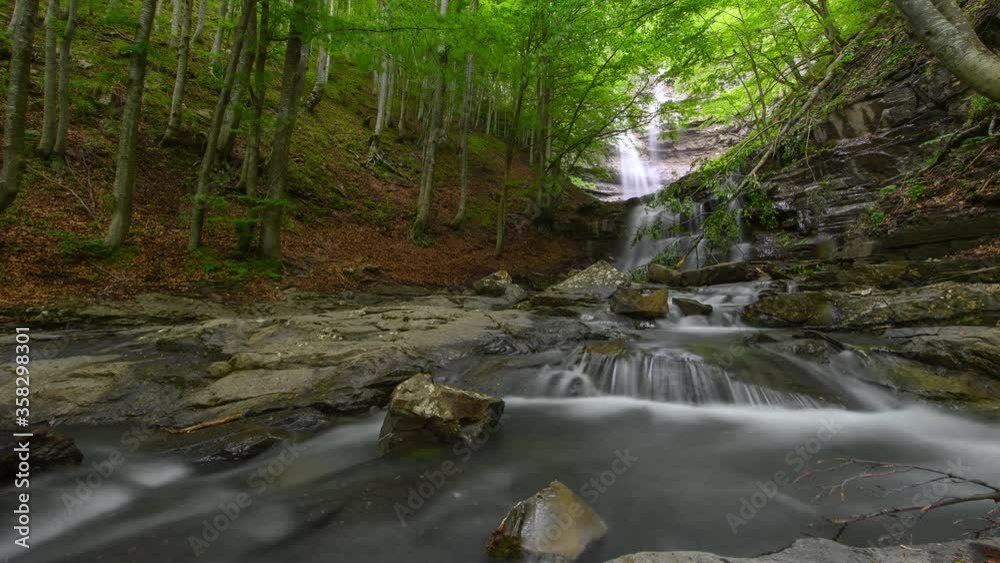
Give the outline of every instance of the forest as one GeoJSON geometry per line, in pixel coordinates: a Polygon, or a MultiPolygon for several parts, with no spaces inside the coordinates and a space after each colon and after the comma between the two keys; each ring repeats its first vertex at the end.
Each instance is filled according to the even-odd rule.
{"type": "Polygon", "coordinates": [[[12,561],[260,562],[365,561],[613,563],[984,562],[1000,559],[1000,7],[994,0],[3,0],[0,5],[0,85],[5,93],[0,201],[0,464],[7,525],[0,534],[0,556],[12,561]]]}

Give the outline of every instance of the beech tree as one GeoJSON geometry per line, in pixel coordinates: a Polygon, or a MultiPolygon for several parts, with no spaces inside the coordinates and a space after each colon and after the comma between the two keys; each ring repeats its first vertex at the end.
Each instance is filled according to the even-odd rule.
{"type": "Polygon", "coordinates": [[[993,101],[1000,102],[1000,55],[988,48],[978,36],[972,24],[962,11],[955,0],[893,0],[896,6],[914,33],[943,64],[964,83],[993,101]]]}
{"type": "Polygon", "coordinates": [[[242,49],[250,25],[249,20],[256,17],[256,0],[244,0],[243,10],[234,36],[234,40],[224,77],[224,83],[219,95],[209,128],[204,152],[198,174],[188,246],[189,251],[201,247],[203,230],[212,171],[216,163],[219,136],[222,128],[225,114],[237,76],[237,68],[241,59],[242,49]]]}
{"type": "Polygon", "coordinates": [[[5,119],[3,152],[4,158],[3,168],[0,172],[0,213],[8,208],[13,202],[19,191],[23,174],[24,162],[25,128],[28,90],[30,85],[30,70],[35,19],[38,5],[38,0],[18,0],[12,20],[12,47],[5,119]]]}
{"type": "Polygon", "coordinates": [[[275,130],[267,172],[268,201],[263,211],[260,250],[263,256],[277,261],[281,260],[281,228],[286,192],[290,147],[298,111],[299,102],[304,84],[305,61],[309,58],[302,55],[308,44],[305,39],[314,0],[293,0],[281,84],[281,93],[275,130]]]}
{"type": "Polygon", "coordinates": [[[60,157],[65,154],[70,118],[69,78],[71,62],[70,57],[71,47],[75,33],[78,8],[80,0],[69,0],[69,4],[64,28],[60,40],[59,67],[59,77],[57,90],[59,113],[55,142],[53,146],[53,154],[60,157]]]}
{"type": "Polygon", "coordinates": [[[181,13],[180,18],[179,38],[177,44],[178,53],[175,79],[167,127],[163,137],[163,141],[172,141],[181,126],[183,97],[187,81],[191,42],[192,0],[177,0],[180,4],[181,13]]]}
{"type": "Polygon", "coordinates": [[[58,45],[60,22],[60,0],[49,0],[48,7],[45,18],[46,35],[45,40],[45,58],[43,96],[43,115],[40,139],[37,149],[40,156],[47,159],[53,151],[56,138],[58,123],[58,101],[59,65],[58,45]]]}
{"type": "Polygon", "coordinates": [[[118,153],[116,161],[116,170],[113,188],[114,204],[111,221],[105,243],[110,249],[116,249],[122,246],[131,225],[136,171],[136,161],[135,154],[138,143],[140,118],[150,44],[150,40],[157,0],[143,0],[141,5],[138,25],[129,64],[127,93],[123,111],[118,153]]]}

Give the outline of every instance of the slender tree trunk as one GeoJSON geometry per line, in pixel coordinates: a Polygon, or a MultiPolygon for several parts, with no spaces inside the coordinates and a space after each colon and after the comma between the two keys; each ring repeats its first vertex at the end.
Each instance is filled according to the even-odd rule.
{"type": "MultiPolygon", "coordinates": [[[[308,113],[312,113],[321,101],[325,93],[325,89],[329,79],[330,58],[326,42],[330,38],[324,37],[319,39],[320,43],[320,48],[317,56],[316,81],[313,89],[307,98],[305,105],[305,109],[308,113]]],[[[327,14],[332,16],[334,12],[334,4],[335,0],[329,0],[327,14]]]]}
{"type": "Polygon", "coordinates": [[[506,226],[509,201],[509,182],[513,159],[516,147],[516,137],[523,109],[523,104],[529,81],[528,77],[525,72],[523,67],[519,70],[518,89],[512,121],[508,126],[507,143],[501,196],[497,216],[497,234],[495,252],[497,256],[501,255],[506,242],[506,226]]]}
{"type": "Polygon", "coordinates": [[[382,57],[381,70],[379,74],[376,123],[374,134],[376,139],[380,136],[385,127],[386,117],[385,111],[389,76],[390,70],[390,57],[386,54],[382,57]]]}
{"type": "Polygon", "coordinates": [[[176,48],[181,38],[181,20],[184,15],[185,9],[182,4],[184,4],[186,0],[171,0],[172,4],[171,21],[171,32],[169,42],[168,44],[170,48],[176,48]]]}
{"type": "Polygon", "coordinates": [[[178,50],[176,73],[167,127],[163,137],[164,142],[173,141],[181,126],[183,106],[183,97],[188,75],[188,66],[190,58],[191,40],[192,0],[179,0],[182,11],[180,25],[180,39],[177,46],[178,50]]]}
{"type": "Polygon", "coordinates": [[[244,92],[249,88],[250,76],[253,70],[256,47],[256,16],[248,19],[248,27],[244,35],[244,44],[242,48],[235,82],[226,108],[217,148],[219,161],[224,161],[231,155],[240,121],[244,110],[244,92]]]}
{"type": "MultiPolygon", "coordinates": [[[[466,213],[468,196],[468,177],[469,141],[472,117],[472,109],[474,92],[473,87],[474,63],[474,54],[470,51],[466,55],[465,81],[461,111],[462,125],[460,175],[460,197],[458,209],[452,223],[453,228],[464,223],[466,213]]],[[[471,0],[469,7],[470,13],[475,13],[478,7],[478,0],[471,0]]]]}
{"type": "Polygon", "coordinates": [[[250,210],[246,224],[238,229],[239,249],[244,253],[248,253],[254,244],[259,221],[255,199],[257,195],[259,180],[260,141],[262,134],[262,118],[267,85],[267,53],[270,41],[269,10],[269,0],[261,0],[260,26],[256,46],[256,56],[254,76],[254,86],[252,90],[253,118],[248,139],[243,169],[244,190],[247,197],[250,210]]]}
{"type": "Polygon", "coordinates": [[[401,90],[400,113],[397,128],[401,137],[405,131],[405,122],[406,106],[408,87],[408,82],[405,77],[405,74],[401,73],[400,80],[402,85],[401,90]]]}
{"type": "Polygon", "coordinates": [[[70,62],[71,47],[76,28],[78,6],[80,0],[69,0],[66,22],[60,41],[60,53],[58,91],[59,113],[57,131],[53,151],[55,155],[61,157],[65,155],[70,118],[70,101],[69,90],[70,62]]]}
{"type": "Polygon", "coordinates": [[[44,158],[50,157],[54,147],[58,123],[58,83],[59,79],[58,58],[58,29],[60,25],[60,0],[49,0],[48,7],[45,18],[46,35],[45,40],[45,58],[43,96],[43,117],[39,142],[37,149],[39,154],[44,158]]]}
{"type": "MultiPolygon", "coordinates": [[[[263,212],[261,242],[261,255],[274,260],[281,261],[281,229],[289,163],[290,146],[297,116],[299,101],[304,83],[302,57],[305,46],[303,38],[303,30],[294,24],[289,31],[286,47],[279,106],[273,143],[267,171],[268,195],[268,203],[263,212]]],[[[292,11],[301,15],[310,12],[311,0],[294,0],[292,11]]]]}
{"type": "Polygon", "coordinates": [[[197,23],[196,28],[192,37],[191,42],[195,44],[199,43],[204,32],[208,0],[200,0],[197,23]]]}
{"type": "Polygon", "coordinates": [[[943,64],[965,84],[994,101],[1000,102],[1000,55],[990,50],[976,34],[971,24],[954,0],[893,0],[915,34],[943,64]]]}
{"type": "Polygon", "coordinates": [[[188,246],[188,250],[195,250],[201,246],[203,229],[211,172],[215,164],[219,137],[226,107],[230,100],[236,77],[250,17],[256,17],[255,0],[245,0],[243,12],[237,26],[230,58],[225,73],[223,87],[219,95],[208,133],[205,151],[200,166],[194,203],[194,208],[188,246]]]}
{"type": "Polygon", "coordinates": [[[114,208],[110,225],[104,244],[113,249],[121,247],[129,231],[133,208],[132,202],[135,184],[136,166],[135,154],[138,143],[142,101],[144,91],[148,57],[150,49],[149,40],[151,33],[157,0],[143,0],[141,8],[138,28],[129,66],[127,95],[123,111],[122,122],[113,191],[114,197],[114,208]]]}
{"type": "Polygon", "coordinates": [[[395,65],[395,60],[390,57],[390,63],[389,65],[390,71],[388,79],[385,114],[386,114],[384,128],[388,128],[391,127],[394,102],[393,98],[394,94],[395,78],[396,74],[395,65]]]}
{"type": "Polygon", "coordinates": [[[15,8],[12,11],[11,17],[6,28],[8,36],[12,36],[14,33],[16,18],[16,11],[19,0],[15,0],[13,3],[15,8]]]}
{"type": "Polygon", "coordinates": [[[38,0],[18,0],[13,17],[13,32],[11,36],[11,56],[4,130],[4,163],[0,178],[0,213],[12,204],[18,193],[23,175],[25,142],[24,141],[28,91],[30,86],[30,69],[34,31],[34,22],[38,5],[38,0]]]}
{"type": "Polygon", "coordinates": [[[221,53],[223,36],[225,31],[225,24],[229,11],[229,0],[221,0],[219,11],[219,17],[216,31],[210,52],[212,54],[213,62],[217,60],[221,53]]]}
{"type": "MultiPolygon", "coordinates": [[[[442,121],[442,109],[444,93],[444,74],[446,70],[448,61],[448,49],[446,45],[442,44],[438,46],[439,67],[434,80],[434,88],[431,103],[430,117],[423,149],[423,166],[421,174],[416,216],[410,234],[410,239],[416,241],[429,234],[432,211],[433,183],[436,152],[436,146],[442,133],[441,129],[442,121]]],[[[447,15],[448,0],[440,0],[440,15],[447,15]]]]}

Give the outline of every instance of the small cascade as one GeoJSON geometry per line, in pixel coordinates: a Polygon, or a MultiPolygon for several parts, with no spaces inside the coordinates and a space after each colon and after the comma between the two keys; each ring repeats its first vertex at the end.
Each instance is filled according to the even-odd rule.
{"type": "Polygon", "coordinates": [[[801,408],[819,408],[822,403],[806,395],[779,391],[743,382],[733,377],[721,367],[707,363],[704,359],[692,353],[672,348],[661,348],[653,350],[629,350],[610,355],[593,354],[582,348],[569,356],[563,366],[542,370],[539,376],[542,394],[553,397],[590,397],[603,395],[622,396],[662,402],[693,404],[732,404],[762,407],[801,408]]]}

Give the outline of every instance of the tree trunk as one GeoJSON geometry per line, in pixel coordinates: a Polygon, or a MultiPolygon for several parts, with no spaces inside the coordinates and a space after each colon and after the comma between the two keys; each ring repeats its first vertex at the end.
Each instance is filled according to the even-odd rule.
{"type": "Polygon", "coordinates": [[[183,4],[187,3],[187,0],[172,0],[171,25],[171,31],[168,46],[171,48],[176,48],[181,37],[181,20],[187,10],[183,6],[183,4]]]}
{"type": "MultiPolygon", "coordinates": [[[[473,99],[473,89],[474,57],[471,51],[466,54],[465,83],[461,112],[462,124],[460,175],[460,197],[458,209],[452,223],[453,228],[461,225],[465,219],[468,195],[468,176],[469,142],[471,123],[473,99]]],[[[469,7],[469,13],[475,13],[478,7],[478,0],[471,0],[469,7]]]]}
{"type": "Polygon", "coordinates": [[[385,119],[384,129],[391,127],[392,117],[393,113],[394,99],[393,100],[394,92],[396,71],[395,66],[395,60],[390,57],[390,71],[388,81],[386,98],[385,119]]]}
{"type": "Polygon", "coordinates": [[[243,100],[245,91],[249,89],[250,75],[253,69],[256,49],[256,16],[248,19],[248,27],[244,34],[244,44],[242,48],[235,82],[226,108],[217,148],[219,161],[225,161],[231,154],[244,109],[243,100]]]}
{"type": "Polygon", "coordinates": [[[372,145],[377,145],[377,141],[385,127],[386,118],[386,114],[385,110],[386,106],[389,75],[391,67],[390,59],[388,54],[383,54],[379,76],[378,85],[377,110],[375,127],[373,141],[372,145]]]}
{"type": "Polygon", "coordinates": [[[292,10],[301,16],[293,21],[286,45],[279,106],[273,143],[267,171],[268,195],[268,202],[263,212],[261,242],[261,251],[262,255],[273,260],[281,261],[281,229],[289,163],[290,146],[296,120],[299,100],[304,83],[303,70],[303,52],[305,48],[300,20],[310,9],[311,0],[294,0],[292,10]]]}
{"type": "Polygon", "coordinates": [[[144,91],[147,62],[150,49],[149,44],[157,0],[143,0],[140,12],[138,28],[129,65],[127,94],[123,110],[122,122],[113,191],[114,197],[114,209],[105,244],[112,249],[117,249],[123,244],[130,227],[133,207],[132,202],[135,182],[136,168],[135,154],[138,142],[142,100],[144,91]]]}
{"type": "MultiPolygon", "coordinates": [[[[311,114],[321,101],[325,91],[329,78],[330,58],[326,42],[330,38],[324,37],[320,39],[320,48],[317,58],[316,81],[313,89],[307,98],[305,105],[305,110],[311,114]]],[[[335,0],[329,0],[327,12],[327,16],[333,16],[335,0]]]]}
{"type": "Polygon", "coordinates": [[[229,11],[229,0],[221,0],[219,11],[219,17],[216,31],[210,52],[213,56],[213,61],[216,61],[221,53],[222,43],[225,28],[225,24],[229,11]]]}
{"type": "Polygon", "coordinates": [[[167,127],[163,137],[164,142],[173,141],[181,126],[183,94],[186,86],[190,56],[191,40],[192,0],[178,0],[181,4],[180,41],[179,39],[176,73],[167,127]]]}
{"type": "Polygon", "coordinates": [[[34,22],[37,11],[38,0],[18,0],[13,17],[13,32],[11,36],[11,58],[4,132],[4,164],[0,177],[0,213],[12,204],[19,190],[24,168],[24,140],[28,92],[30,85],[30,69],[34,31],[34,22]]]}
{"type": "Polygon", "coordinates": [[[217,145],[224,115],[235,81],[243,45],[251,16],[256,17],[255,0],[245,0],[243,12],[237,26],[230,58],[225,73],[223,87],[219,95],[208,133],[205,151],[200,165],[194,202],[194,208],[188,246],[188,250],[195,250],[201,246],[203,229],[211,172],[216,161],[217,145]]]}
{"type": "MultiPolygon", "coordinates": [[[[516,137],[523,109],[523,104],[529,81],[530,80],[522,67],[519,72],[520,76],[517,82],[519,88],[516,99],[512,121],[509,125],[501,196],[497,214],[497,235],[495,251],[496,256],[501,256],[506,240],[506,226],[508,210],[509,190],[509,181],[516,144],[516,137]]],[[[522,61],[522,65],[527,64],[522,61]]]]}
{"type": "Polygon", "coordinates": [[[400,137],[405,133],[405,122],[406,106],[408,86],[408,82],[405,77],[405,74],[401,73],[400,80],[401,86],[400,91],[401,89],[400,113],[397,127],[400,137]]]}
{"type": "MultiPolygon", "coordinates": [[[[437,143],[442,133],[441,129],[444,82],[448,59],[448,47],[442,43],[438,47],[439,67],[434,80],[434,88],[431,103],[430,119],[428,124],[426,137],[423,148],[423,165],[421,174],[416,216],[410,232],[410,239],[416,242],[429,234],[432,211],[433,187],[433,182],[437,143]]],[[[447,15],[448,0],[440,0],[440,15],[447,15]]]]}
{"type": "Polygon", "coordinates": [[[254,76],[254,87],[252,91],[253,117],[248,138],[242,174],[245,194],[248,199],[250,210],[246,223],[238,229],[239,248],[241,252],[248,253],[254,244],[259,220],[255,200],[258,191],[259,175],[260,141],[262,134],[262,118],[267,85],[267,53],[270,41],[269,12],[269,0],[261,0],[260,26],[256,46],[256,56],[254,76]]]}
{"type": "Polygon", "coordinates": [[[204,32],[208,0],[200,0],[197,25],[191,40],[192,43],[197,44],[200,40],[204,32]]]}
{"type": "Polygon", "coordinates": [[[54,154],[61,157],[65,154],[70,118],[69,74],[71,47],[76,27],[77,13],[80,0],[69,0],[66,22],[60,41],[60,53],[58,91],[59,115],[56,137],[53,149],[54,154]]]}
{"type": "Polygon", "coordinates": [[[984,45],[954,0],[893,0],[915,34],[944,65],[964,83],[995,102],[1000,102],[1000,56],[984,45]]]}
{"type": "Polygon", "coordinates": [[[58,123],[58,83],[59,79],[58,62],[58,29],[60,25],[60,0],[49,0],[47,12],[45,18],[46,33],[45,42],[45,58],[43,96],[43,117],[39,142],[37,149],[40,156],[47,159],[53,151],[58,123]]]}

